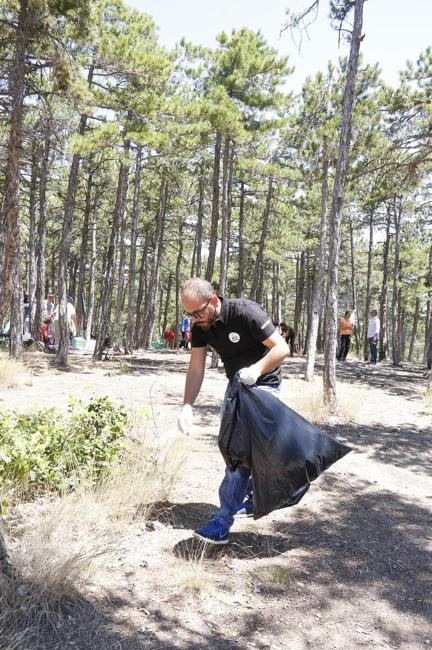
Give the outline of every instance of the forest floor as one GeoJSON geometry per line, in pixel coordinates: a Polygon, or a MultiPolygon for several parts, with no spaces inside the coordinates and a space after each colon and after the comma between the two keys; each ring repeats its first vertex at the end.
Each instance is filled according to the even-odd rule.
{"type": "MultiPolygon", "coordinates": [[[[208,369],[196,407],[194,431],[185,442],[185,461],[167,502],[155,503],[148,517],[136,517],[123,532],[119,546],[78,591],[79,605],[36,645],[22,643],[17,650],[36,648],[54,650],[233,649],[277,650],[381,648],[414,649],[432,647],[432,539],[431,494],[432,407],[424,399],[425,380],[422,367],[410,365],[397,369],[385,363],[373,368],[362,362],[350,360],[337,366],[342,417],[322,423],[324,429],[354,450],[316,480],[300,504],[255,521],[248,519],[235,521],[229,546],[207,549],[192,539],[192,530],[206,522],[218,503],[217,490],[225,467],[217,446],[219,406],[227,383],[222,370],[208,369]]],[[[70,396],[84,399],[94,395],[106,395],[127,405],[128,409],[147,409],[152,435],[162,438],[175,434],[189,354],[182,352],[154,351],[128,359],[118,357],[108,362],[93,363],[90,357],[72,355],[70,372],[59,372],[45,354],[27,354],[25,365],[31,380],[16,388],[0,390],[0,405],[21,409],[44,405],[66,408],[70,396]]],[[[320,406],[320,381],[308,386],[301,378],[304,359],[295,357],[284,362],[282,399],[291,407],[318,423],[323,422],[320,406]]],[[[13,557],[20,545],[19,526],[15,530],[12,517],[9,533],[13,557]]],[[[31,519],[42,505],[36,501],[21,516],[31,519]]],[[[14,647],[0,641],[2,650],[14,647]]]]}

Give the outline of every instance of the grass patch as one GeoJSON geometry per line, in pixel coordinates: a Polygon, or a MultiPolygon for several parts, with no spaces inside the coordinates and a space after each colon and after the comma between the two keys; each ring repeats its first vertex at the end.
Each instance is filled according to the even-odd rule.
{"type": "Polygon", "coordinates": [[[298,571],[288,566],[277,564],[257,568],[253,573],[254,578],[264,584],[285,586],[298,579],[298,571]]]}
{"type": "MultiPolygon", "coordinates": [[[[15,539],[11,549],[11,559],[16,577],[0,598],[0,642],[17,649],[38,650],[42,647],[50,647],[46,640],[50,635],[71,626],[70,619],[76,619],[76,627],[84,623],[86,617],[97,614],[83,596],[86,587],[97,573],[121,552],[127,552],[130,543],[127,538],[128,528],[138,518],[146,518],[152,509],[152,502],[166,499],[179,475],[186,452],[179,438],[163,447],[132,441],[111,473],[95,484],[86,477],[70,492],[61,496],[54,494],[44,496],[32,502],[22,503],[12,508],[8,518],[9,537],[15,539]]],[[[205,572],[198,569],[180,579],[187,589],[198,594],[205,590],[205,572]]]]}
{"type": "Polygon", "coordinates": [[[0,388],[7,389],[12,389],[24,385],[28,380],[23,363],[8,356],[9,355],[1,351],[0,356],[0,388]]]}

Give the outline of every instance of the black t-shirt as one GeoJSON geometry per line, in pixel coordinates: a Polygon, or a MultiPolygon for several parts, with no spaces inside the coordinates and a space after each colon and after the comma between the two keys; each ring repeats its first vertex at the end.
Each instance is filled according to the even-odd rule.
{"type": "MultiPolygon", "coordinates": [[[[245,299],[221,299],[221,312],[218,318],[209,330],[204,330],[194,324],[191,331],[191,343],[193,348],[202,347],[210,345],[218,352],[224,365],[227,377],[231,381],[238,370],[253,364],[264,357],[270,350],[261,342],[268,338],[275,332],[275,328],[265,311],[255,302],[245,299]]],[[[258,385],[279,385],[281,381],[281,369],[278,365],[276,368],[260,377],[257,382],[258,385]]]]}

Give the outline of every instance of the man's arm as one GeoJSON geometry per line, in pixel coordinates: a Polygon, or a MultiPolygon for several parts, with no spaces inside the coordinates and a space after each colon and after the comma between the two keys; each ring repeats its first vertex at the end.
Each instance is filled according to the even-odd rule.
{"type": "Polygon", "coordinates": [[[270,351],[260,360],[255,364],[261,375],[271,371],[278,366],[289,353],[289,346],[280,334],[276,330],[271,336],[263,341],[262,342],[270,351]]]}
{"type": "Polygon", "coordinates": [[[205,371],[206,356],[207,350],[207,346],[192,348],[191,353],[190,361],[187,373],[184,394],[184,404],[193,405],[200,391],[205,371]]]}

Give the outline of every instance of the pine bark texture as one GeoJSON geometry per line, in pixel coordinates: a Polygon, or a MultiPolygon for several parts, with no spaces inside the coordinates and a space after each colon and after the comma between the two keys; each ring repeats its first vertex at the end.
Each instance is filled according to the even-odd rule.
{"type": "Polygon", "coordinates": [[[336,356],[337,334],[339,259],[343,193],[348,161],[348,155],[351,136],[352,113],[359,56],[363,16],[363,6],[364,0],[355,0],[354,7],[354,21],[351,36],[350,52],[343,104],[343,112],[338,155],[337,159],[330,221],[329,226],[329,268],[326,307],[326,325],[324,349],[324,363],[323,378],[324,400],[330,412],[336,412],[337,408],[336,381],[336,356]]]}
{"type": "Polygon", "coordinates": [[[326,154],[324,153],[322,169],[321,194],[321,207],[320,238],[318,260],[315,276],[311,304],[311,320],[309,338],[307,348],[307,352],[305,373],[304,377],[306,381],[312,381],[314,376],[315,361],[320,318],[322,297],[324,285],[325,263],[325,258],[327,242],[328,185],[328,180],[329,162],[326,154]]]}

